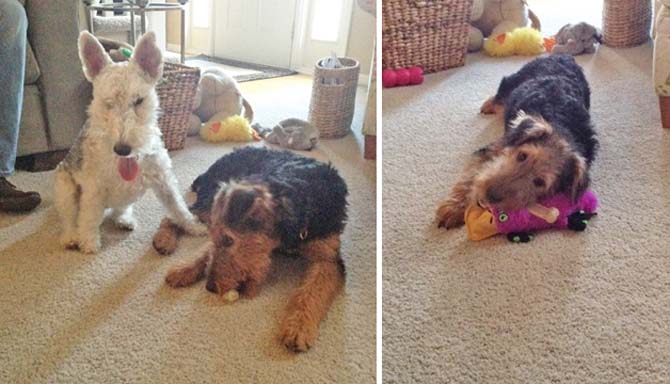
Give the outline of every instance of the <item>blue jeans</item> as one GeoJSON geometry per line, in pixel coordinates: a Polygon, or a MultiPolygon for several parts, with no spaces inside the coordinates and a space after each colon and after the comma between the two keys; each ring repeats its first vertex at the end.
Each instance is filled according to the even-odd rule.
{"type": "Polygon", "coordinates": [[[0,177],[8,176],[13,173],[16,156],[18,136],[22,106],[26,56],[27,27],[28,23],[24,7],[16,0],[0,0],[0,69],[0,120],[0,177]]]}

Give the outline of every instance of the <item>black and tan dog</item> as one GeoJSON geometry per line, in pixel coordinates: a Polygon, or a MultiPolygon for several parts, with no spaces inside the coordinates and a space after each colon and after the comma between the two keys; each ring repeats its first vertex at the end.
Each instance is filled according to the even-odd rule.
{"type": "Polygon", "coordinates": [[[544,197],[558,193],[569,192],[575,200],[590,185],[589,170],[599,146],[590,119],[590,89],[582,70],[571,55],[552,55],[531,61],[513,75],[503,78],[496,95],[485,102],[481,109],[482,113],[495,113],[504,110],[505,132],[500,139],[475,152],[461,178],[454,186],[450,194],[439,204],[436,214],[436,220],[439,227],[451,228],[463,225],[465,209],[474,202],[484,206],[494,204],[507,211],[527,207],[544,197]]]}
{"type": "MultiPolygon", "coordinates": [[[[319,324],[325,316],[332,301],[344,284],[344,266],[340,253],[340,235],[345,227],[347,186],[333,166],[287,152],[248,147],[236,151],[221,158],[193,182],[191,189],[198,197],[190,209],[209,225],[211,243],[206,252],[190,264],[173,269],[166,277],[167,284],[173,287],[187,286],[206,278],[206,289],[221,294],[238,289],[243,296],[254,297],[267,276],[274,252],[298,254],[307,259],[309,264],[301,285],[291,298],[280,330],[280,340],[289,350],[304,351],[312,346],[318,334],[319,324]]],[[[176,238],[168,221],[164,221],[161,232],[154,237],[155,247],[164,251],[176,245],[176,238]]]]}

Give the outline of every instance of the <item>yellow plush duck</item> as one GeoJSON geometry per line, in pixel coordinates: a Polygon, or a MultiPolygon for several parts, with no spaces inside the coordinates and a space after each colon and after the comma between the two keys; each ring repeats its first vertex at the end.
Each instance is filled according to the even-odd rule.
{"type": "Polygon", "coordinates": [[[209,121],[202,126],[199,133],[202,139],[209,142],[220,142],[224,141],[233,142],[247,142],[261,139],[256,132],[250,125],[247,119],[238,115],[224,117],[219,114],[215,114],[209,121]]]}
{"type": "Polygon", "coordinates": [[[531,56],[540,54],[545,52],[545,41],[540,31],[531,27],[522,27],[514,29],[510,32],[504,33],[489,37],[484,43],[483,49],[488,55],[496,57],[503,57],[515,55],[520,55],[531,56]]]}

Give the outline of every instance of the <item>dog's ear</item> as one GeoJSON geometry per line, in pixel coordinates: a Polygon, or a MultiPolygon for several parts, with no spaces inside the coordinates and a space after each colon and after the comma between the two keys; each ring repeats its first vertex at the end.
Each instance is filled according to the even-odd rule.
{"type": "Polygon", "coordinates": [[[156,38],[154,32],[146,32],[139,40],[136,46],[130,61],[132,65],[136,66],[145,76],[149,80],[155,83],[161,78],[163,67],[162,54],[156,43],[156,38]]]}
{"type": "Polygon", "coordinates": [[[93,35],[86,31],[82,31],[79,36],[78,45],[79,55],[83,68],[84,74],[88,81],[92,82],[106,66],[112,63],[111,59],[105,51],[103,47],[93,35]]]}
{"type": "Polygon", "coordinates": [[[575,154],[565,163],[560,183],[560,190],[563,192],[569,192],[573,203],[583,194],[590,184],[590,179],[585,159],[581,156],[575,154]]]}
{"type": "Polygon", "coordinates": [[[534,118],[524,114],[513,121],[511,123],[509,134],[505,136],[505,145],[517,147],[525,143],[543,140],[549,137],[553,132],[552,126],[542,119],[534,118]]]}
{"type": "Polygon", "coordinates": [[[224,221],[230,225],[233,225],[242,221],[247,215],[250,210],[253,206],[257,196],[253,190],[241,189],[236,189],[228,192],[228,200],[227,209],[224,214],[224,221]]]}

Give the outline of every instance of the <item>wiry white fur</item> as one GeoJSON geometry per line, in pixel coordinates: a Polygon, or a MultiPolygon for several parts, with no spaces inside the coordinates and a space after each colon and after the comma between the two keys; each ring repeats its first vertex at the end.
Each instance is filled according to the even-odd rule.
{"type": "Polygon", "coordinates": [[[132,206],[148,189],[152,189],[168,211],[170,217],[188,233],[201,235],[206,233],[205,226],[197,222],[180,195],[177,181],[172,171],[171,161],[163,144],[157,122],[158,99],[154,86],[161,76],[162,66],[162,56],[156,45],[153,33],[147,33],[140,40],[130,61],[123,63],[112,63],[97,40],[87,32],[82,32],[79,41],[80,56],[86,77],[93,83],[93,99],[88,109],[88,121],[67,157],[59,165],[56,173],[55,194],[55,203],[63,224],[61,242],[68,247],[77,247],[83,252],[96,253],[100,246],[99,226],[102,222],[105,209],[112,208],[111,218],[123,229],[135,229],[136,223],[132,215],[132,206]],[[136,179],[129,182],[122,179],[117,170],[117,157],[113,148],[116,143],[124,143],[132,148],[131,156],[135,156],[141,171],[136,179]]]}

